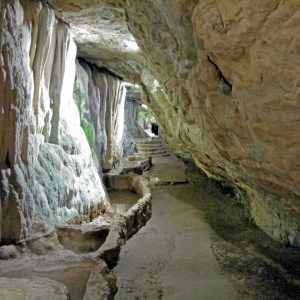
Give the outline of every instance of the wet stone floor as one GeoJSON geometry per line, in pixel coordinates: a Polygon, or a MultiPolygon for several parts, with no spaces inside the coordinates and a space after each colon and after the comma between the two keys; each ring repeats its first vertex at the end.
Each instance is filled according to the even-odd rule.
{"type": "Polygon", "coordinates": [[[299,299],[300,291],[299,287],[300,261],[299,251],[279,244],[273,241],[255,226],[246,220],[243,208],[237,204],[233,197],[200,172],[193,166],[184,164],[175,157],[171,157],[154,160],[154,167],[147,175],[152,186],[153,212],[152,217],[148,223],[123,246],[118,264],[114,270],[117,276],[118,291],[114,299],[204,299],[299,299]]]}

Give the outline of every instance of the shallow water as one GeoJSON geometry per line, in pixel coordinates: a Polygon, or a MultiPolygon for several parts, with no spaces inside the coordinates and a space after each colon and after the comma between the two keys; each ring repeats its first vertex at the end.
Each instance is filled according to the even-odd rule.
{"type": "MultiPolygon", "coordinates": [[[[54,260],[51,267],[49,267],[49,261],[46,260],[50,257],[46,255],[44,262],[33,262],[31,267],[20,268],[15,270],[8,273],[0,274],[3,276],[12,278],[35,277],[39,277],[51,279],[60,282],[66,286],[70,294],[70,299],[75,300],[79,300],[83,299],[86,290],[86,286],[92,271],[97,266],[97,262],[90,259],[84,259],[83,261],[73,262],[72,263],[64,262],[62,257],[61,263],[59,264],[54,260]]],[[[48,299],[53,299],[50,294],[48,299]]],[[[20,266],[23,261],[20,262],[20,266]]],[[[1,294],[0,292],[0,300],[1,298],[1,294]]]]}
{"type": "Polygon", "coordinates": [[[127,212],[128,208],[129,209],[137,202],[138,198],[137,194],[127,190],[110,190],[112,191],[108,191],[110,202],[115,213],[119,214],[123,214],[127,212]]]}

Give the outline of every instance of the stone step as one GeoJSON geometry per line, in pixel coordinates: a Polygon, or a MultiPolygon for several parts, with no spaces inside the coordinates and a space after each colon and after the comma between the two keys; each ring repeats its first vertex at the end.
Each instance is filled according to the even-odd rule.
{"type": "Polygon", "coordinates": [[[160,138],[152,139],[154,138],[144,138],[140,139],[138,138],[134,140],[136,141],[134,142],[139,143],[163,143],[163,140],[160,138]]]}
{"type": "Polygon", "coordinates": [[[144,148],[145,149],[138,148],[138,152],[153,152],[162,151],[166,151],[168,150],[164,147],[162,148],[154,148],[150,149],[144,148]]]}
{"type": "Polygon", "coordinates": [[[162,157],[166,157],[170,156],[170,153],[166,153],[166,154],[149,155],[148,157],[152,159],[162,157]]]}
{"type": "Polygon", "coordinates": [[[151,145],[164,144],[164,142],[162,141],[136,141],[134,142],[138,145],[151,145]]]}
{"type": "Polygon", "coordinates": [[[140,155],[142,155],[150,157],[154,157],[169,156],[170,154],[169,150],[167,149],[163,140],[159,137],[152,137],[154,138],[137,139],[135,140],[139,156],[140,155]]]}
{"type": "Polygon", "coordinates": [[[167,149],[167,148],[163,146],[161,147],[137,147],[139,153],[139,151],[151,151],[162,150],[167,149]]]}
{"type": "Polygon", "coordinates": [[[147,156],[153,158],[160,157],[164,157],[172,155],[168,152],[167,153],[161,154],[155,154],[149,155],[147,156]]]}
{"type": "Polygon", "coordinates": [[[152,150],[161,149],[165,149],[165,146],[164,145],[154,146],[150,146],[146,145],[148,146],[142,145],[144,146],[137,145],[137,148],[140,150],[152,150]]]}
{"type": "Polygon", "coordinates": [[[154,145],[163,145],[165,144],[161,141],[157,141],[153,142],[136,142],[136,145],[147,146],[152,145],[156,146],[154,145]]]}
{"type": "Polygon", "coordinates": [[[158,151],[139,151],[138,154],[143,155],[151,155],[162,154],[169,153],[165,148],[164,150],[158,151]]]}

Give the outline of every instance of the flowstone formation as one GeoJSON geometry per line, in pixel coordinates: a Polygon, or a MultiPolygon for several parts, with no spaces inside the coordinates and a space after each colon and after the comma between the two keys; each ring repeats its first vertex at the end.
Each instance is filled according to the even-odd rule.
{"type": "MultiPolygon", "coordinates": [[[[139,122],[140,95],[126,98],[126,82],[141,86],[142,100],[150,109],[159,125],[159,133],[163,132],[169,145],[179,156],[193,160],[209,176],[220,181],[244,206],[248,217],[273,238],[289,245],[300,246],[300,166],[298,160],[300,147],[299,106],[299,66],[300,6],[297,1],[251,0],[164,0],[97,0],[92,1],[70,0],[1,0],[0,5],[0,257],[0,288],[4,297],[29,298],[35,289],[37,298],[50,294],[59,299],[112,299],[116,291],[116,278],[109,269],[116,265],[122,245],[150,219],[152,210],[151,193],[144,178],[130,173],[141,174],[152,166],[151,157],[169,155],[164,138],[157,136],[145,139],[145,132],[139,122]],[[123,213],[113,211],[105,188],[118,192],[136,192],[136,203],[123,213]]],[[[298,258],[297,250],[283,246],[276,252],[274,261],[282,261],[282,252],[293,256],[285,265],[292,273],[287,272],[266,255],[270,248],[262,231],[259,242],[249,232],[250,246],[229,230],[243,247],[243,252],[253,252],[284,275],[284,281],[294,284],[298,258]],[[251,249],[252,238],[263,251],[251,249]]],[[[165,165],[154,159],[158,172],[152,172],[149,178],[153,185],[186,184],[186,179],[170,158],[165,165]]],[[[230,209],[223,210],[224,202],[216,206],[222,214],[230,209]]],[[[202,204],[215,206],[206,196],[202,204]]],[[[226,262],[232,262],[232,251],[228,251],[226,262]]],[[[264,278],[264,270],[258,266],[254,268],[264,278]]],[[[252,266],[250,258],[241,264],[252,266]]],[[[276,282],[285,287],[279,276],[276,282]]],[[[207,192],[210,188],[206,183],[203,187],[207,192]]]]}
{"type": "MultiPolygon", "coordinates": [[[[116,265],[121,246],[151,218],[151,195],[146,179],[136,175],[106,177],[110,188],[136,192],[136,200],[122,213],[114,211],[109,202],[107,191],[102,181],[103,173],[116,169],[123,157],[124,121],[134,111],[125,109],[126,88],[122,78],[109,70],[77,57],[77,48],[68,24],[56,17],[52,8],[45,1],[17,0],[0,2],[0,144],[0,287],[2,299],[35,299],[49,297],[56,299],[113,299],[117,289],[115,276],[109,269],[116,265]]],[[[150,167],[150,159],[135,162],[137,167],[142,170],[150,167]]]]}
{"type": "Polygon", "coordinates": [[[62,21],[57,19],[49,6],[38,1],[1,1],[1,66],[0,91],[3,96],[0,121],[1,161],[1,231],[3,240],[17,240],[28,235],[32,228],[40,229],[46,224],[69,219],[83,212],[99,211],[105,203],[105,197],[98,174],[101,162],[106,161],[108,170],[114,163],[108,145],[105,159],[105,146],[96,143],[91,130],[97,122],[85,113],[82,120],[72,96],[73,85],[66,85],[66,79],[75,76],[69,63],[75,59],[75,46],[69,34],[72,30],[81,56],[100,67],[106,67],[119,77],[142,84],[145,98],[167,136],[169,144],[182,156],[191,156],[207,174],[233,187],[236,195],[244,204],[249,218],[275,239],[294,245],[300,245],[299,166],[297,162],[300,132],[297,121],[299,112],[298,89],[298,36],[299,6],[297,1],[220,1],[216,0],[192,1],[160,1],[104,0],[85,3],[78,0],[48,1],[62,21]],[[43,174],[52,178],[58,168],[70,179],[60,186],[62,179],[58,175],[59,184],[54,188],[43,190],[48,182],[43,174]],[[54,195],[60,209],[54,211],[48,201],[49,195],[54,195]],[[67,111],[75,116],[74,123],[67,123],[67,111]],[[79,194],[85,196],[86,205],[78,205],[79,194]],[[91,192],[82,191],[80,186],[89,186],[91,192]],[[44,148],[44,143],[49,143],[49,156],[44,148]],[[100,148],[101,152],[91,158],[93,151],[100,148]],[[48,176],[44,170],[51,170],[48,176]]]}
{"type": "Polygon", "coordinates": [[[156,115],[158,121],[168,137],[169,144],[182,156],[191,156],[208,175],[233,187],[238,200],[243,202],[248,216],[262,229],[275,239],[294,245],[300,245],[299,231],[300,223],[299,185],[300,177],[298,159],[300,129],[298,123],[299,108],[298,89],[299,57],[298,53],[300,32],[298,28],[300,6],[297,1],[239,1],[199,0],[133,1],[112,1],[106,0],[85,4],[78,0],[51,1],[57,13],[73,26],[76,40],[83,54],[94,62],[100,62],[113,47],[102,47],[102,53],[90,50],[101,40],[95,33],[85,46],[82,29],[86,30],[86,39],[99,27],[121,37],[131,31],[141,51],[132,52],[131,60],[124,58],[124,49],[118,48],[116,57],[123,62],[113,67],[113,71],[121,76],[128,77],[142,84],[146,95],[145,99],[156,115]],[[103,11],[117,17],[108,21],[104,13],[96,15],[102,6],[103,11]],[[128,68],[134,60],[136,68],[128,68]],[[129,31],[123,23],[126,19],[129,31]]]}
{"type": "Polygon", "coordinates": [[[139,81],[140,75],[144,61],[144,59],[136,42],[135,39],[127,28],[126,19],[124,8],[124,0],[105,0],[84,2],[80,0],[67,0],[65,1],[55,0],[48,1],[53,7],[58,17],[63,19],[71,26],[75,41],[78,47],[79,56],[87,59],[100,67],[104,67],[124,78],[129,82],[139,81]]]}
{"type": "Polygon", "coordinates": [[[76,75],[74,85],[74,90],[73,95],[79,111],[80,117],[80,124],[84,131],[92,151],[99,173],[103,170],[111,170],[118,161],[123,155],[123,149],[122,145],[123,141],[124,123],[124,111],[126,91],[125,85],[119,78],[81,60],[76,62],[76,75]]]}
{"type": "Polygon", "coordinates": [[[0,172],[0,194],[1,200],[0,221],[0,233],[1,243],[15,242],[36,234],[51,232],[57,223],[89,221],[111,207],[100,177],[103,169],[110,170],[122,156],[123,116],[126,90],[124,84],[119,78],[82,61],[76,61],[76,48],[68,24],[56,18],[54,12],[49,6],[37,1],[7,1],[1,2],[1,23],[0,42],[1,48],[0,97],[0,172]]]}
{"type": "Polygon", "coordinates": [[[142,107],[143,103],[141,99],[141,88],[134,85],[127,85],[127,89],[125,105],[124,133],[123,144],[123,149],[124,153],[124,157],[132,155],[137,151],[136,143],[135,139],[140,138],[144,138],[149,137],[145,130],[143,126],[143,120],[141,117],[142,107]]]}

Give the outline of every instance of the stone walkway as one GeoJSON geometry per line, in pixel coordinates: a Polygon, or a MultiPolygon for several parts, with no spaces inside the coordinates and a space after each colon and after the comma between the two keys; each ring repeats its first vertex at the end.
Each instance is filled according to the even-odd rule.
{"type": "Polygon", "coordinates": [[[189,196],[188,190],[197,188],[185,182],[184,173],[184,164],[174,157],[167,157],[154,160],[155,165],[149,175],[151,181],[159,184],[152,186],[153,204],[153,214],[151,220],[122,247],[119,264],[114,270],[118,279],[118,290],[115,299],[198,299],[239,299],[230,282],[222,275],[211,249],[211,244],[214,234],[203,218],[201,210],[184,199],[189,196]]]}

